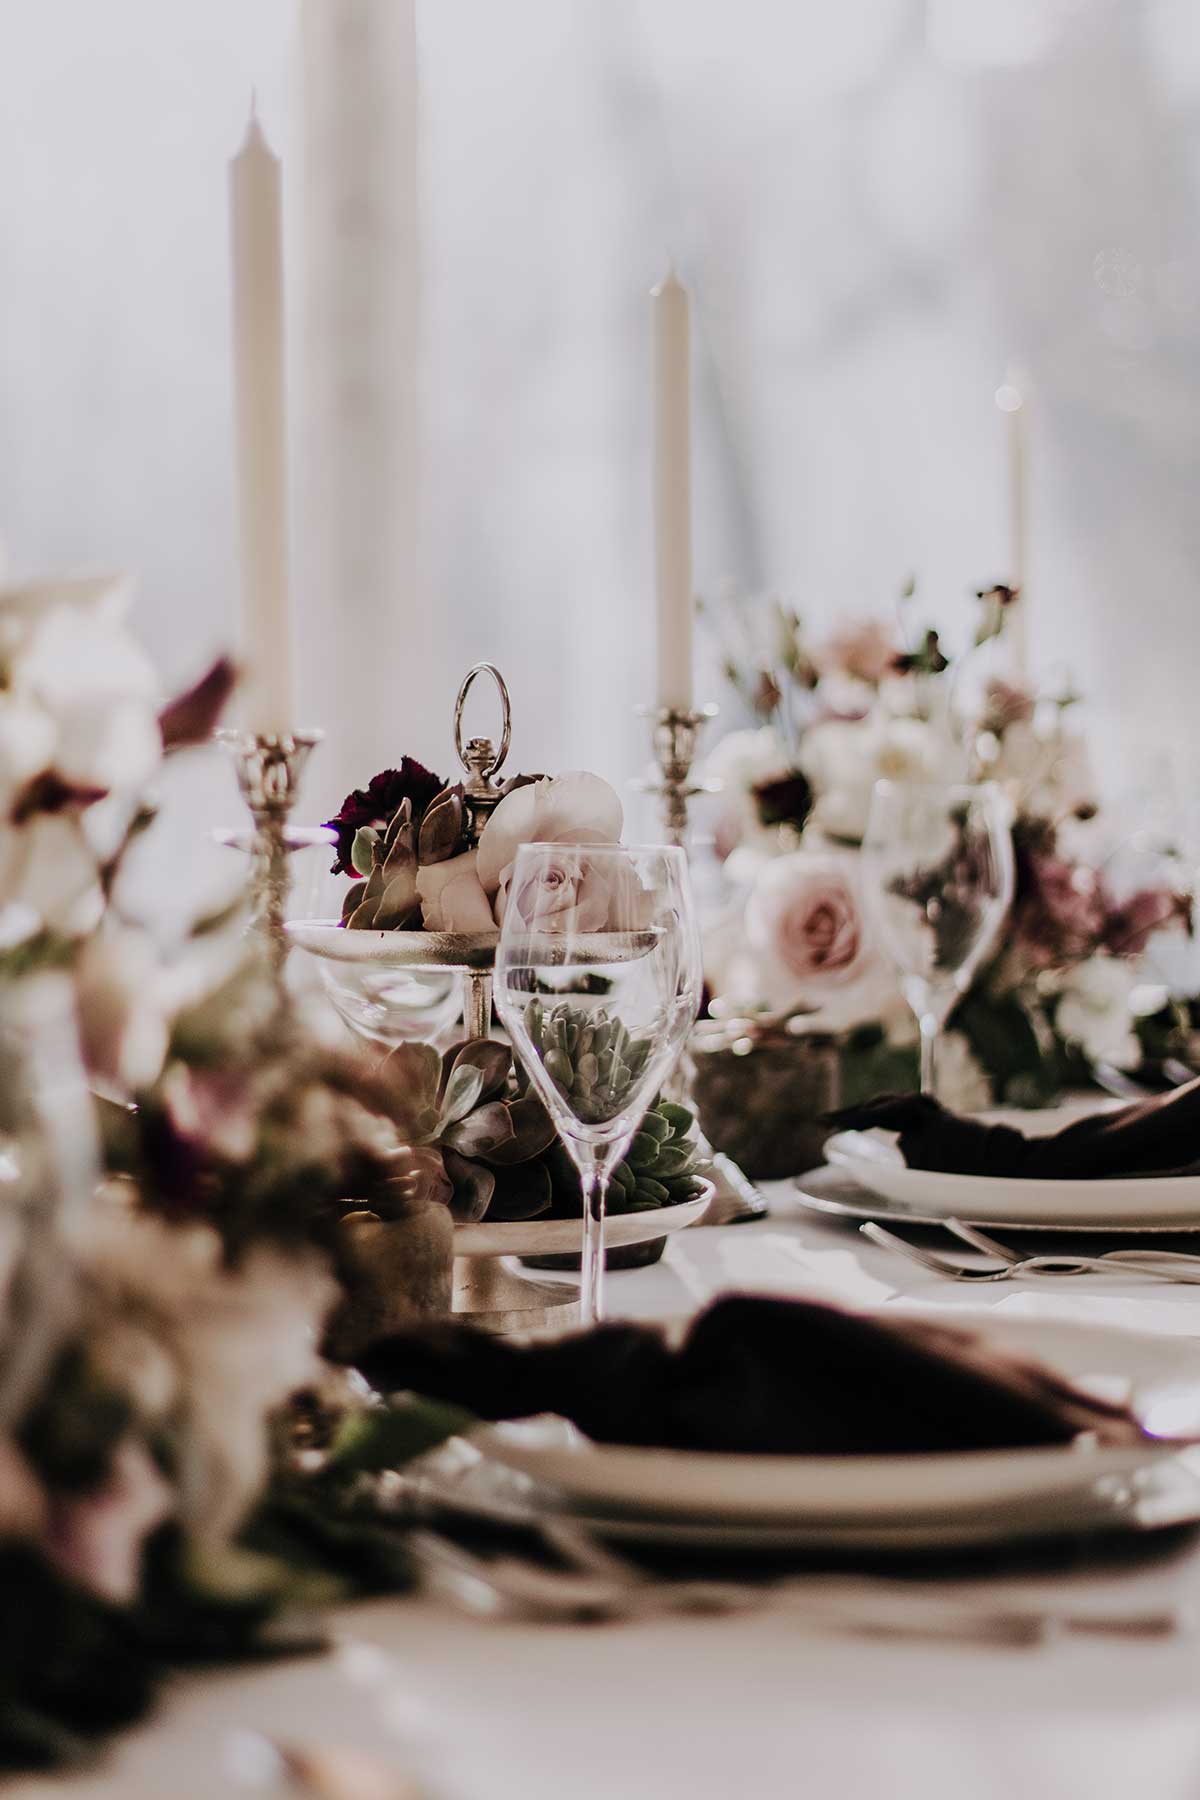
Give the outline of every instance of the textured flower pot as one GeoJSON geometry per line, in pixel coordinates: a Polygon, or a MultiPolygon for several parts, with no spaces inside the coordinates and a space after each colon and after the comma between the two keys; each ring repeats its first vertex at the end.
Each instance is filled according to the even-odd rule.
{"type": "Polygon", "coordinates": [[[701,1025],[690,1045],[693,1068],[692,1100],[703,1131],[714,1150],[725,1153],[752,1179],[777,1179],[799,1174],[821,1162],[823,1145],[829,1130],[822,1117],[838,1106],[840,1097],[840,1052],[832,1037],[773,1035],[731,1037],[723,1027],[710,1033],[701,1025]]]}
{"type": "Polygon", "coordinates": [[[448,1206],[437,1202],[416,1206],[410,1215],[395,1222],[351,1215],[342,1225],[338,1271],[345,1294],[328,1327],[325,1347],[329,1356],[347,1361],[374,1342],[420,1322],[447,1316],[452,1308],[453,1222],[448,1206]]]}

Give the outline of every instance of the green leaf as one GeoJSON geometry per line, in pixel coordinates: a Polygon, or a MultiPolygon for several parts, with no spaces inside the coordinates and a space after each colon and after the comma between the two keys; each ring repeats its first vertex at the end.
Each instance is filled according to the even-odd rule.
{"type": "Polygon", "coordinates": [[[374,868],[375,850],[380,841],[380,835],[377,829],[371,826],[362,826],[356,831],[351,852],[351,861],[355,870],[365,878],[369,878],[374,868]]]}
{"type": "Polygon", "coordinates": [[[500,1170],[487,1217],[499,1221],[515,1221],[537,1217],[549,1211],[552,1197],[550,1174],[541,1162],[527,1162],[517,1167],[500,1170]]]}
{"type": "Polygon", "coordinates": [[[380,1075],[395,1091],[405,1111],[414,1116],[421,1110],[436,1106],[441,1076],[441,1058],[435,1047],[425,1042],[411,1042],[396,1046],[384,1059],[379,1068],[380,1075]]]}
{"type": "Polygon", "coordinates": [[[441,1106],[441,1116],[443,1131],[466,1117],[479,1101],[484,1085],[484,1071],[477,1066],[463,1064],[453,1070],[447,1083],[441,1106]]]}
{"type": "Polygon", "coordinates": [[[326,1464],[327,1478],[382,1471],[400,1467],[452,1437],[468,1431],[476,1421],[470,1413],[454,1405],[405,1394],[392,1400],[386,1405],[351,1415],[340,1429],[326,1464]]]}
{"type": "Polygon", "coordinates": [[[457,1068],[470,1065],[480,1069],[483,1075],[483,1085],[480,1098],[488,1101],[502,1094],[509,1081],[513,1066],[512,1052],[507,1045],[493,1040],[472,1040],[467,1042],[453,1045],[443,1054],[443,1081],[448,1083],[451,1073],[457,1068]]]}
{"type": "Polygon", "coordinates": [[[510,1115],[510,1109],[500,1102],[491,1102],[476,1109],[469,1117],[453,1124],[442,1133],[442,1143],[468,1157],[490,1156],[514,1138],[514,1127],[510,1115]]]}
{"type": "Polygon", "coordinates": [[[1015,1078],[1032,1078],[1038,1088],[1045,1081],[1047,1092],[1054,1087],[1054,1075],[1046,1070],[1039,1040],[1030,1017],[1014,992],[997,996],[980,987],[968,994],[955,1010],[952,1028],[963,1033],[993,1082],[997,1092],[1004,1095],[1015,1078]]]}
{"type": "Polygon", "coordinates": [[[540,1101],[532,1097],[511,1101],[506,1107],[513,1136],[488,1152],[486,1160],[494,1166],[507,1167],[542,1156],[555,1141],[557,1134],[552,1120],[540,1101]]]}
{"type": "Polygon", "coordinates": [[[457,1223],[477,1223],[487,1215],[496,1186],[496,1175],[481,1162],[470,1160],[446,1148],[442,1153],[444,1169],[452,1184],[451,1213],[457,1223]]]}

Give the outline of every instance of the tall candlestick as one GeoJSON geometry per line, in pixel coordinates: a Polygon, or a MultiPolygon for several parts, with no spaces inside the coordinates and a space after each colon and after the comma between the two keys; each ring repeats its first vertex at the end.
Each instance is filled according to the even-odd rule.
{"type": "Polygon", "coordinates": [[[1012,653],[1014,672],[1023,678],[1028,672],[1028,647],[1027,640],[1028,606],[1027,572],[1028,558],[1028,468],[1027,413],[1024,393],[1011,373],[995,395],[996,403],[1006,419],[1009,511],[1009,562],[1008,585],[1017,591],[1006,626],[1012,653]]]}
{"type": "Polygon", "coordinates": [[[243,599],[243,650],[247,676],[244,723],[254,733],[287,735],[293,724],[292,642],[288,586],[282,209],[280,165],[265,139],[253,109],[243,146],[230,165],[237,456],[243,599]]]}
{"type": "Polygon", "coordinates": [[[653,292],[655,409],[654,478],[656,554],[658,702],[661,709],[690,714],[693,703],[692,639],[693,621],[691,546],[690,340],[688,293],[670,268],[653,292]]]}

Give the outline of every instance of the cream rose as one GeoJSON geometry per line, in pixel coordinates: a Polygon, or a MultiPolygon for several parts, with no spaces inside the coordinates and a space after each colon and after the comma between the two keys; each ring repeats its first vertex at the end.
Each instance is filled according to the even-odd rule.
{"type": "MultiPolygon", "coordinates": [[[[532,842],[576,846],[618,843],[623,821],[621,802],[612,787],[598,776],[580,772],[537,781],[513,790],[501,800],[482,832],[478,849],[447,861],[422,867],[416,877],[426,930],[482,931],[502,923],[509,903],[516,853],[521,844],[532,842]]],[[[539,892],[522,897],[521,912],[547,930],[596,930],[625,923],[636,897],[615,889],[610,872],[565,853],[552,875],[542,875],[539,892]]]]}
{"type": "Polygon", "coordinates": [[[798,851],[765,865],[746,905],[745,930],[758,995],[773,1010],[810,1009],[815,1029],[840,1030],[884,1016],[894,992],[894,977],[870,939],[860,898],[856,860],[850,855],[798,851]]]}

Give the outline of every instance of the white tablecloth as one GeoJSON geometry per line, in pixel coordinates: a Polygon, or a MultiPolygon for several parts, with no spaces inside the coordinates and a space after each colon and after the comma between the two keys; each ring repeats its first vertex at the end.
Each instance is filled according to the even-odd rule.
{"type": "MultiPolygon", "coordinates": [[[[807,1800],[1092,1800],[1126,1791],[1153,1800],[1196,1800],[1200,1793],[1200,1634],[1159,1642],[1067,1638],[1027,1652],[805,1636],[784,1614],[554,1628],[469,1621],[428,1600],[394,1599],[347,1608],[336,1617],[339,1647],[325,1657],[176,1680],[153,1722],[119,1741],[99,1773],[66,1781],[20,1781],[13,1794],[201,1800],[253,1791],[235,1777],[247,1727],[293,1742],[342,1742],[373,1750],[440,1800],[768,1800],[801,1795],[807,1800]]],[[[1072,1279],[1070,1289],[961,1288],[864,1244],[850,1227],[800,1216],[784,1188],[772,1190],[777,1213],[763,1223],[682,1233],[659,1268],[610,1277],[610,1313],[646,1317],[681,1312],[730,1287],[884,1304],[906,1298],[947,1305],[1055,1308],[1138,1327],[1200,1333],[1200,1290],[1112,1278],[1072,1279]]],[[[1035,1598],[1066,1590],[1193,1603],[1200,1620],[1200,1551],[1186,1551],[1134,1569],[1090,1570],[1000,1584],[1005,1595],[1035,1598]]]]}

